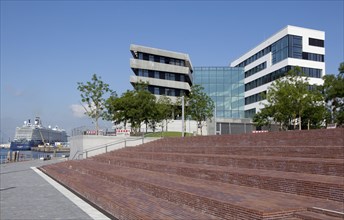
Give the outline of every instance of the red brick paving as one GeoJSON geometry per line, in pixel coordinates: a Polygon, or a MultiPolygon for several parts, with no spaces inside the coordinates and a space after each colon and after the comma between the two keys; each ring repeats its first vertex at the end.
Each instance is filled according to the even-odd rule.
{"type": "Polygon", "coordinates": [[[71,161],[42,167],[45,172],[85,197],[115,217],[121,219],[290,219],[342,219],[344,191],[343,167],[344,163],[344,129],[282,132],[245,135],[217,136],[163,139],[132,148],[127,148],[80,161],[71,161]],[[335,211],[319,212],[311,207],[335,211]]]}

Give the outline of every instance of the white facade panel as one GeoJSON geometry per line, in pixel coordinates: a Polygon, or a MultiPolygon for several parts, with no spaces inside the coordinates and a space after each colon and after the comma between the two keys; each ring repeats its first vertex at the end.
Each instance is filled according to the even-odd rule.
{"type": "Polygon", "coordinates": [[[269,46],[280,39],[289,34],[292,35],[302,36],[303,38],[303,50],[306,52],[322,54],[324,55],[325,53],[325,48],[310,46],[309,45],[308,38],[313,38],[318,39],[325,40],[325,33],[322,31],[315,30],[304,28],[292,26],[287,26],[260,44],[231,63],[230,66],[235,66],[239,64],[253,55],[265,48],[269,46]]]}
{"type": "Polygon", "coordinates": [[[134,84],[140,82],[140,81],[149,83],[149,85],[154,85],[162,87],[175,88],[186,90],[190,90],[190,86],[189,84],[185,82],[181,82],[169,80],[159,79],[152,78],[139,76],[130,76],[130,82],[134,84]]]}
{"type": "Polygon", "coordinates": [[[178,73],[188,75],[190,72],[189,68],[187,67],[178,66],[174,65],[164,64],[150,61],[134,59],[132,57],[130,60],[130,67],[134,69],[143,69],[161,71],[174,73],[178,73]]]}

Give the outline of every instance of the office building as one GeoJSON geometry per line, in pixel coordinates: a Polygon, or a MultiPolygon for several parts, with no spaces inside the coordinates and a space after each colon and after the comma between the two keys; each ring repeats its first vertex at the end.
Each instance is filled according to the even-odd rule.
{"type": "Polygon", "coordinates": [[[297,66],[301,67],[302,71],[309,77],[309,83],[312,85],[321,85],[323,82],[322,78],[325,74],[325,64],[324,60],[325,52],[325,48],[324,44],[325,38],[325,33],[321,31],[292,26],[287,26],[260,44],[231,63],[230,66],[235,67],[243,67],[245,72],[245,118],[250,118],[263,107],[262,103],[267,102],[263,98],[272,82],[277,79],[285,75],[288,71],[297,66]]]}
{"type": "Polygon", "coordinates": [[[188,54],[175,52],[131,44],[130,48],[133,58],[130,59],[130,66],[135,75],[130,77],[130,81],[133,86],[141,81],[144,82],[148,82],[148,90],[158,98],[162,95],[168,96],[172,101],[176,101],[176,98],[184,94],[188,95],[192,84],[192,76],[193,68],[188,54]]]}

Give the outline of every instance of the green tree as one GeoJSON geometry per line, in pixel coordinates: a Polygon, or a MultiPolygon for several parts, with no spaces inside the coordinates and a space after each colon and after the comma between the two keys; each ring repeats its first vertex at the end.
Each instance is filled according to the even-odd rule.
{"type": "Polygon", "coordinates": [[[321,118],[310,117],[312,110],[320,112],[323,107],[322,102],[323,101],[322,97],[318,91],[310,88],[308,81],[308,79],[302,71],[300,67],[296,67],[289,71],[287,75],[273,82],[269,88],[266,97],[268,104],[265,104],[265,108],[269,108],[255,118],[257,125],[261,116],[270,117],[276,122],[280,123],[281,127],[287,128],[292,125],[296,128],[297,123],[300,131],[302,129],[303,119],[307,118],[307,123],[309,124],[312,118],[313,123],[315,120],[322,121],[321,118]]]}
{"type": "Polygon", "coordinates": [[[95,74],[94,73],[91,79],[91,82],[86,82],[85,84],[81,82],[77,83],[78,87],[76,88],[81,92],[82,106],[83,106],[85,110],[85,114],[87,115],[94,121],[97,133],[98,134],[99,129],[99,125],[98,123],[99,119],[103,116],[104,112],[105,100],[104,96],[107,92],[112,94],[112,96],[116,96],[116,93],[110,89],[108,84],[107,84],[102,81],[100,75],[99,77],[95,74]],[[87,107],[84,105],[86,103],[87,107]]]}
{"type": "Polygon", "coordinates": [[[324,83],[322,91],[324,95],[325,101],[330,114],[329,121],[329,123],[336,123],[340,126],[344,124],[344,62],[342,62],[338,68],[339,72],[338,76],[332,75],[326,75],[323,77],[324,81],[324,83]]]}
{"type": "Polygon", "coordinates": [[[272,122],[273,108],[272,106],[268,106],[262,109],[261,110],[261,111],[254,115],[253,120],[253,121],[257,127],[261,128],[262,127],[268,127],[270,128],[272,122]]]}
{"type": "Polygon", "coordinates": [[[110,97],[106,102],[107,114],[107,118],[112,121],[116,124],[123,122],[125,127],[127,123],[131,124],[132,131],[135,133],[140,131],[140,128],[143,121],[146,125],[146,132],[147,130],[147,126],[151,119],[155,117],[156,114],[155,109],[156,97],[146,90],[146,86],[142,85],[138,85],[133,91],[128,91],[122,94],[122,96],[118,98],[116,97],[110,97]]]}
{"type": "Polygon", "coordinates": [[[165,131],[168,131],[168,123],[171,118],[172,120],[173,114],[173,106],[172,102],[170,98],[164,95],[162,95],[158,100],[156,104],[156,110],[158,112],[154,115],[157,116],[153,118],[153,122],[154,121],[158,123],[161,123],[162,131],[164,130],[164,120],[165,122],[166,127],[165,131]]]}
{"type": "Polygon", "coordinates": [[[198,85],[192,85],[190,94],[186,103],[187,106],[186,115],[191,115],[192,118],[197,121],[198,125],[198,128],[202,129],[201,130],[201,134],[202,136],[202,132],[203,122],[213,117],[214,109],[214,103],[212,99],[204,92],[203,93],[204,88],[202,86],[198,85]]]}

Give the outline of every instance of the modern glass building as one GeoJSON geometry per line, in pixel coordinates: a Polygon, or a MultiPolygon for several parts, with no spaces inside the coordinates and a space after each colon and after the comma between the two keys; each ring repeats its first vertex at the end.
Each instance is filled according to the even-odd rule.
{"type": "Polygon", "coordinates": [[[309,83],[312,85],[323,85],[322,78],[325,74],[325,32],[306,28],[291,26],[287,26],[260,44],[231,63],[231,67],[243,67],[245,72],[245,118],[252,118],[263,106],[267,102],[264,98],[270,85],[277,79],[286,75],[288,71],[297,66],[301,68],[304,73],[309,77],[309,83]]]}
{"type": "Polygon", "coordinates": [[[216,110],[216,115],[215,115],[217,119],[237,119],[244,118],[244,108],[245,104],[244,89],[245,89],[244,82],[244,68],[238,67],[194,67],[193,78],[193,83],[200,85],[204,88],[205,93],[214,101],[216,110]]]}

